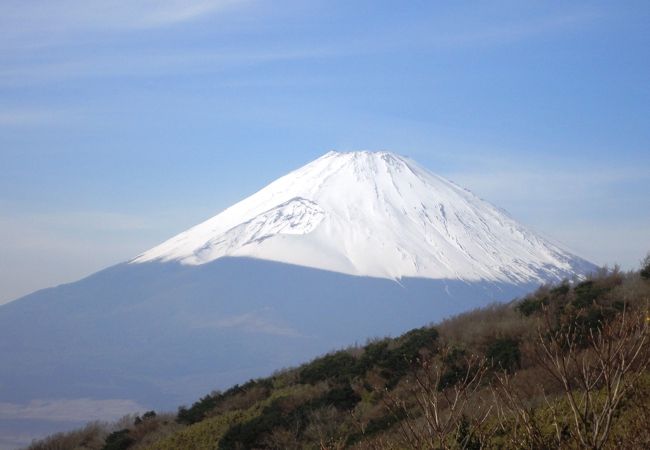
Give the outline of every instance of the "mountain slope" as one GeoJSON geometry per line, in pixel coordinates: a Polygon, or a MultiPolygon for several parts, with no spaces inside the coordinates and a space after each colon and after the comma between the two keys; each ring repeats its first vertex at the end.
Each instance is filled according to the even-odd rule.
{"type": "MultiPolygon", "coordinates": [[[[422,377],[423,360],[428,374],[435,378],[436,368],[444,370],[447,388],[463,390],[463,371],[471,365],[478,370],[480,358],[486,358],[485,374],[470,401],[458,400],[464,413],[453,415],[448,430],[452,448],[459,434],[457,428],[481,431],[473,435],[489,448],[571,448],[577,436],[570,407],[563,398],[563,385],[547,373],[541,364],[538,330],[550,327],[542,336],[553,336],[558,322],[580,324],[572,331],[583,340],[605,323],[612,324],[626,316],[625,321],[635,337],[621,340],[617,327],[604,327],[604,346],[614,340],[627,349],[642,343],[649,324],[644,325],[647,307],[644,299],[650,296],[650,273],[622,273],[613,269],[572,285],[565,283],[541,289],[519,301],[485,307],[456,316],[432,327],[414,329],[398,338],[378,340],[324,355],[298,367],[278,372],[267,378],[241,382],[225,391],[205,395],[191,405],[179,408],[177,414],[149,415],[104,430],[100,427],[92,430],[99,450],[113,428],[134,440],[133,449],[145,448],[150,450],[260,448],[321,448],[327,442],[354,449],[413,448],[413,441],[405,442],[404,430],[418,421],[422,399],[440,399],[444,392],[418,384],[415,375],[422,377]],[[503,419],[521,414],[512,405],[524,406],[536,417],[522,433],[521,421],[503,419]],[[547,318],[541,305],[547,305],[553,312],[547,318]],[[509,375],[507,384],[501,384],[505,369],[509,375]],[[555,432],[555,423],[564,429],[559,437],[555,432]],[[543,389],[545,401],[539,401],[543,389]],[[518,397],[504,396],[505,391],[518,397]]],[[[624,448],[648,448],[650,437],[647,418],[650,405],[650,373],[642,363],[629,366],[642,378],[628,377],[632,384],[632,395],[617,406],[609,447],[625,442],[624,448]]],[[[424,439],[434,428],[415,426],[411,429],[424,439]]],[[[64,437],[50,437],[49,445],[64,442],[64,437]]],[[[637,357],[649,362],[650,352],[641,351],[637,357]]],[[[77,437],[75,442],[88,441],[87,433],[77,437]]],[[[580,396],[582,383],[571,386],[580,396]]],[[[575,347],[562,349],[576,356],[575,347]]],[[[586,420],[590,424],[598,417],[589,415],[586,420]]],[[[29,450],[53,448],[34,445],[29,450]]],[[[591,367],[597,372],[610,366],[591,367]]],[[[446,402],[440,402],[443,415],[446,402]]],[[[435,379],[418,378],[436,383],[435,379]]]]}
{"type": "Polygon", "coordinates": [[[330,152],[312,163],[281,178],[255,194],[217,215],[135,258],[134,263],[157,261],[178,261],[184,264],[199,265],[227,256],[241,256],[288,263],[356,275],[390,278],[415,277],[438,279],[482,280],[520,283],[558,280],[589,268],[589,264],[536,235],[495,207],[449,181],[431,173],[411,160],[386,152],[330,152]]]}
{"type": "Polygon", "coordinates": [[[295,364],[331,350],[373,337],[399,334],[414,327],[493,301],[505,301],[533,289],[535,285],[404,278],[399,283],[386,279],[350,275],[270,261],[228,257],[195,267],[174,262],[117,265],[74,283],[40,291],[0,307],[0,417],[0,441],[20,428],[28,439],[79,426],[87,420],[114,420],[125,414],[137,411],[172,409],[216,388],[221,388],[295,364]]]}
{"type": "Polygon", "coordinates": [[[331,153],[284,177],[249,198],[126,263],[116,265],[77,282],[40,291],[0,307],[0,442],[6,430],[52,430],[53,423],[60,423],[61,429],[77,425],[77,418],[110,419],[133,410],[164,409],[189,401],[207,390],[265,374],[341,346],[376,336],[394,335],[489,302],[508,300],[532,290],[542,282],[592,271],[594,266],[538,237],[494,207],[452,183],[430,173],[413,162],[385,152],[331,153]]]}

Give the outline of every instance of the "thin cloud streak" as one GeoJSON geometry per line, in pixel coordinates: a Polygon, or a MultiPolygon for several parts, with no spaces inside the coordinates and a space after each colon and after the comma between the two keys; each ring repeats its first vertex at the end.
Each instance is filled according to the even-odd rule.
{"type": "Polygon", "coordinates": [[[18,108],[13,109],[0,109],[0,127],[22,127],[42,125],[59,125],[65,122],[71,117],[69,111],[56,110],[45,108],[40,109],[18,108]]]}
{"type": "Polygon", "coordinates": [[[121,399],[108,399],[102,400],[86,398],[78,399],[36,399],[27,404],[19,404],[0,402],[0,419],[11,420],[24,419],[54,421],[74,421],[117,420],[125,415],[147,410],[133,400],[121,399]]]}
{"type": "MultiPolygon", "coordinates": [[[[61,34],[87,35],[86,45],[75,42],[74,48],[76,53],[73,57],[65,54],[52,58],[25,59],[23,53],[13,62],[8,57],[0,71],[0,85],[19,86],[34,83],[46,83],[69,79],[132,76],[153,76],[195,73],[212,73],[239,67],[281,61],[373,55],[413,48],[436,50],[480,46],[504,45],[544,34],[560,32],[590,23],[601,16],[593,10],[559,13],[548,17],[519,19],[513,22],[505,22],[497,27],[462,22],[452,30],[444,25],[430,37],[422,39],[422,28],[430,29],[431,23],[422,24],[409,32],[385,30],[378,36],[373,33],[372,38],[355,33],[321,42],[297,46],[293,43],[271,41],[262,48],[224,48],[220,51],[181,51],[171,52],[157,48],[131,48],[126,52],[100,56],[91,48],[98,42],[96,32],[103,31],[123,41],[123,37],[117,35],[118,25],[137,31],[145,25],[158,26],[197,18],[221,11],[251,9],[252,1],[203,1],[186,3],[181,1],[151,2],[139,0],[136,5],[141,14],[134,14],[129,2],[114,1],[117,10],[103,17],[98,7],[88,7],[63,19],[59,18],[61,8],[53,8],[53,21],[45,12],[34,13],[34,18],[22,17],[28,15],[25,11],[13,8],[21,12],[11,21],[11,14],[5,15],[8,24],[21,24],[14,35],[9,27],[3,48],[21,47],[25,40],[38,37],[41,32],[40,14],[54,27],[61,19],[61,34]],[[140,15],[136,26],[128,21],[140,15]],[[105,22],[116,27],[101,26],[105,22]],[[76,13],[81,17],[73,21],[76,13]]],[[[46,35],[48,43],[57,42],[46,35]]],[[[77,4],[77,0],[70,0],[66,3],[77,4]]],[[[63,39],[61,43],[64,49],[67,41],[63,39]]],[[[0,6],[0,18],[3,12],[0,6]]]]}
{"type": "Polygon", "coordinates": [[[498,26],[487,27],[482,29],[454,34],[442,35],[429,42],[434,46],[451,48],[469,46],[490,46],[508,44],[547,34],[569,30],[591,23],[601,17],[601,14],[594,10],[588,10],[548,17],[544,17],[532,20],[514,23],[503,23],[498,26]]]}
{"type": "Polygon", "coordinates": [[[60,33],[73,34],[80,31],[144,29],[165,26],[188,21],[252,3],[246,0],[108,0],[100,1],[66,0],[54,2],[27,2],[20,0],[4,1],[0,7],[0,15],[4,29],[4,34],[21,36],[37,33],[43,35],[50,33],[60,33]]]}
{"type": "Polygon", "coordinates": [[[0,85],[8,87],[87,78],[99,79],[106,78],[133,77],[172,76],[181,73],[185,75],[190,73],[205,74],[220,72],[235,68],[253,66],[267,63],[334,56],[335,53],[326,49],[306,49],[278,50],[270,49],[266,51],[259,51],[187,52],[153,54],[150,52],[100,56],[85,56],[67,60],[51,62],[33,62],[0,69],[0,85]]]}
{"type": "Polygon", "coordinates": [[[195,321],[190,325],[195,328],[235,329],[250,333],[256,333],[287,337],[301,337],[302,335],[297,331],[282,324],[278,323],[268,316],[271,312],[271,308],[263,308],[265,309],[239,315],[223,317],[215,319],[206,318],[200,321],[195,321]]]}
{"type": "Polygon", "coordinates": [[[488,168],[478,171],[451,172],[446,174],[449,179],[482,195],[491,196],[503,199],[518,200],[530,202],[536,199],[545,199],[549,201],[557,201],[562,198],[571,201],[578,201],[585,196],[591,196],[603,191],[607,191],[613,184],[647,180],[650,184],[650,174],[645,170],[638,168],[594,168],[590,169],[557,171],[545,166],[542,170],[535,170],[524,168],[513,168],[504,170],[503,168],[488,168]],[[513,186],[526,186],[526,189],[513,189],[513,186]]]}
{"type": "Polygon", "coordinates": [[[50,213],[41,213],[22,215],[0,216],[0,227],[13,227],[17,230],[24,229],[27,224],[30,228],[43,231],[48,230],[53,231],[62,229],[72,232],[81,230],[95,232],[133,232],[151,230],[155,225],[154,220],[139,216],[115,212],[93,211],[50,213]]]}

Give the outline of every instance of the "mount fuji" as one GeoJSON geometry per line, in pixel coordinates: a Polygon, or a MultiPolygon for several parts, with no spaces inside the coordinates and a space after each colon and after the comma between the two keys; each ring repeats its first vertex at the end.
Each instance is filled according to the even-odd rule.
{"type": "Polygon", "coordinates": [[[522,283],[560,280],[589,268],[589,264],[530,232],[505,213],[451,182],[428,171],[413,161],[387,152],[363,152],[344,153],[332,152],[276,181],[257,193],[217,215],[135,258],[132,263],[175,261],[187,265],[201,265],[227,256],[246,257],[281,262],[353,275],[397,279],[405,277],[522,283]]]}
{"type": "Polygon", "coordinates": [[[212,218],[127,261],[70,284],[36,292],[0,307],[0,435],[16,429],[51,431],[92,419],[109,419],[128,412],[174,408],[212,390],[296,364],[330,350],[379,336],[393,335],[493,301],[511,300],[544,283],[584,275],[596,267],[527,229],[503,211],[409,159],[390,152],[332,152],[283,177],[212,218]]]}

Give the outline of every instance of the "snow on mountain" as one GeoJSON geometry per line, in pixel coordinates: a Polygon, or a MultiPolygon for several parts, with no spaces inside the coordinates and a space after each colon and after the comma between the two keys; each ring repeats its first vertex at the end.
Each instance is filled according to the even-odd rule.
{"type": "Polygon", "coordinates": [[[176,261],[186,265],[201,265],[227,256],[246,257],[286,263],[354,275],[396,279],[406,277],[495,281],[521,283],[558,280],[593,267],[587,262],[565,251],[527,229],[502,211],[452,182],[430,172],[412,160],[387,152],[332,152],[277,180],[258,192],[208,220],[139,255],[131,263],[176,261]]]}

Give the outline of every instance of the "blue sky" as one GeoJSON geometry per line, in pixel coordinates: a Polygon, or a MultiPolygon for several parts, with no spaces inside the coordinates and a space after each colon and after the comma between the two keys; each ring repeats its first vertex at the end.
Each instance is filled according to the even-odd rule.
{"type": "Polygon", "coordinates": [[[151,0],[61,1],[5,0],[0,5],[0,304],[36,289],[67,282],[129,258],[218,211],[329,150],[386,149],[409,156],[509,211],[515,218],[595,262],[634,268],[650,248],[650,26],[649,2],[455,1],[375,1],[151,0]]]}

